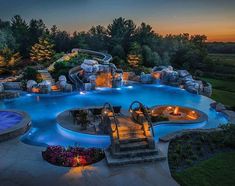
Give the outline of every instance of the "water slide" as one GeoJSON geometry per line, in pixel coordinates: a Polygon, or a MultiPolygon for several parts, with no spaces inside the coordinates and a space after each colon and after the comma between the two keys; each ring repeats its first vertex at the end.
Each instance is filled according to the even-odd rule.
{"type": "MultiPolygon", "coordinates": [[[[74,85],[77,91],[78,90],[84,90],[84,85],[83,81],[79,78],[79,73],[82,69],[79,64],[79,66],[74,67],[69,70],[69,75],[68,75],[71,81],[74,85]]],[[[112,60],[112,56],[109,54],[104,53],[90,50],[84,49],[76,49],[78,48],[74,49],[71,51],[76,51],[78,52],[85,53],[98,56],[102,58],[97,60],[104,64],[110,64],[108,63],[112,60]]]]}

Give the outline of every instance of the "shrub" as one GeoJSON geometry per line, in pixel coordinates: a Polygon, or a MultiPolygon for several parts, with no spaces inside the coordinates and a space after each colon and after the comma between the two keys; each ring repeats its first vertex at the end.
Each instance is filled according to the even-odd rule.
{"type": "Polygon", "coordinates": [[[33,68],[29,67],[27,67],[25,71],[24,70],[23,79],[28,80],[35,80],[38,78],[36,78],[38,74],[37,70],[33,68]]]}

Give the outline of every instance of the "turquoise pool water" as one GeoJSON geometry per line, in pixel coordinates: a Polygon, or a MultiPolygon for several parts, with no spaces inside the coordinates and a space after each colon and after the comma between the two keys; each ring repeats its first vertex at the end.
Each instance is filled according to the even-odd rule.
{"type": "Polygon", "coordinates": [[[128,108],[132,101],[137,100],[148,106],[161,105],[168,104],[185,106],[195,108],[202,111],[208,115],[208,122],[190,125],[175,125],[171,126],[167,125],[154,126],[156,140],[160,137],[175,131],[190,128],[213,128],[218,126],[218,125],[227,123],[227,118],[223,115],[210,108],[210,104],[213,100],[203,96],[191,94],[184,90],[172,87],[159,85],[134,85],[121,88],[113,89],[102,88],[95,91],[82,94],[76,93],[72,95],[38,95],[26,94],[19,98],[12,100],[7,100],[0,103],[0,109],[16,109],[26,111],[32,117],[32,128],[20,139],[27,144],[47,146],[48,145],[61,145],[65,146],[72,145],[78,145],[86,147],[106,147],[110,144],[110,140],[108,136],[99,136],[83,134],[78,134],[61,128],[56,122],[56,116],[61,112],[65,110],[78,107],[97,106],[103,105],[105,102],[109,102],[114,105],[121,105],[123,109],[128,109],[128,108]]]}

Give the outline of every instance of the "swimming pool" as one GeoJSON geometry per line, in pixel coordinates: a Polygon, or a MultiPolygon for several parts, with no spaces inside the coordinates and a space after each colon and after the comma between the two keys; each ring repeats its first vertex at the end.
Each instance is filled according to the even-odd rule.
{"type": "Polygon", "coordinates": [[[0,109],[16,109],[28,112],[32,119],[32,128],[20,139],[24,142],[28,144],[45,146],[48,145],[61,145],[65,146],[72,145],[77,145],[87,147],[107,147],[110,143],[109,136],[97,136],[86,134],[79,134],[65,129],[56,124],[56,115],[65,110],[78,107],[99,106],[104,104],[105,102],[109,102],[114,105],[121,105],[123,109],[128,109],[129,105],[134,101],[137,100],[150,107],[156,105],[163,105],[167,104],[172,105],[177,105],[195,108],[202,111],[208,115],[208,123],[203,123],[188,125],[184,125],[176,124],[172,126],[166,125],[154,126],[156,140],[160,137],[178,130],[194,128],[213,128],[218,126],[218,125],[227,123],[226,117],[222,114],[210,108],[211,99],[203,96],[192,94],[182,89],[168,86],[158,85],[138,85],[128,86],[121,88],[114,89],[106,88],[99,88],[98,90],[82,94],[77,93],[72,95],[40,95],[26,94],[19,98],[12,100],[6,100],[0,103],[0,109]]]}

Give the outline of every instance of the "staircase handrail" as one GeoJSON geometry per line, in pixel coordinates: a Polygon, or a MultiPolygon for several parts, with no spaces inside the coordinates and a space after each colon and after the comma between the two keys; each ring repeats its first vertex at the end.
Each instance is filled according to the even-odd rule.
{"type": "Polygon", "coordinates": [[[144,105],[145,104],[140,103],[142,102],[137,101],[133,101],[130,106],[129,109],[130,113],[132,110],[132,112],[134,111],[132,107],[134,104],[138,104],[141,109],[143,112],[143,114],[145,118],[148,123],[149,127],[151,128],[153,137],[155,136],[153,125],[147,109],[144,105]]]}
{"type": "MultiPolygon", "coordinates": [[[[106,102],[103,107],[103,110],[107,109],[112,112],[112,115],[114,119],[115,126],[115,130],[112,130],[112,132],[118,131],[117,132],[117,137],[119,140],[119,134],[118,125],[118,121],[115,114],[113,107],[110,103],[106,102]]],[[[111,125],[110,128],[112,129],[111,125]]]]}

